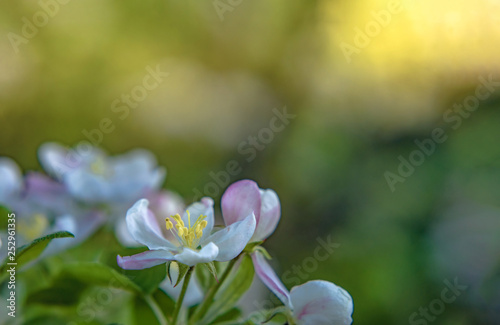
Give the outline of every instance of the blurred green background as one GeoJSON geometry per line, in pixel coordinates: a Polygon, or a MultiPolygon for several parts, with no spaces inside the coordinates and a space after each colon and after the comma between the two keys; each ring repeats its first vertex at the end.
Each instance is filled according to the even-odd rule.
{"type": "Polygon", "coordinates": [[[89,139],[84,134],[100,127],[101,120],[111,121],[111,133],[93,133],[94,142],[114,154],[138,147],[151,149],[168,171],[166,187],[178,192],[189,202],[200,192],[219,201],[226,184],[216,185],[213,175],[225,171],[228,162],[236,160],[243,169],[230,179],[254,178],[262,188],[275,188],[282,202],[282,219],[276,232],[266,243],[280,275],[296,271],[294,265],[310,271],[293,274],[303,281],[320,278],[335,282],[350,292],[354,300],[354,324],[411,324],[410,315],[440,297],[446,279],[469,287],[429,323],[457,325],[466,324],[497,324],[500,320],[500,94],[498,61],[500,45],[499,4],[495,1],[402,1],[394,14],[389,11],[392,1],[300,1],[296,0],[214,1],[46,1],[3,1],[0,5],[0,108],[0,155],[13,157],[25,170],[40,170],[35,151],[44,141],[57,141],[70,146],[89,139]],[[411,174],[390,188],[385,172],[397,174],[401,156],[407,161],[419,142],[431,138],[435,128],[442,128],[447,135],[411,174]],[[452,105],[461,104],[482,85],[480,78],[493,80],[489,94],[473,112],[459,111],[452,105]],[[305,265],[318,245],[318,238],[339,243],[331,255],[315,267],[305,265]],[[267,131],[276,111],[285,109],[295,116],[280,132],[267,131]],[[150,90],[138,90],[150,68],[168,74],[150,90]],[[123,96],[134,96],[141,99],[123,107],[123,96]],[[352,51],[346,54],[346,43],[352,51]]]}

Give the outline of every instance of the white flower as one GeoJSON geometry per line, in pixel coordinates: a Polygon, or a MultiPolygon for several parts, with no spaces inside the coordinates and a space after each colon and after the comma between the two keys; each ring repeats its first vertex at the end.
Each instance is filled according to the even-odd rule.
{"type": "Polygon", "coordinates": [[[0,157],[0,204],[8,205],[13,198],[22,190],[23,184],[23,178],[20,170],[16,163],[12,159],[5,157],[0,157]]]}
{"type": "Polygon", "coordinates": [[[178,214],[166,219],[166,223],[161,226],[152,211],[148,209],[149,202],[145,199],[139,200],[127,213],[126,219],[129,232],[136,241],[148,247],[148,251],[131,256],[117,257],[118,265],[125,269],[142,269],[152,267],[170,261],[177,261],[186,265],[191,266],[201,263],[208,263],[214,261],[229,261],[240,254],[254,233],[256,225],[255,217],[252,212],[244,219],[211,234],[214,224],[213,199],[205,198],[198,202],[193,204],[183,213],[182,217],[178,214]]]}
{"type": "Polygon", "coordinates": [[[290,293],[286,288],[261,253],[255,252],[252,256],[256,273],[263,282],[291,311],[297,325],[348,325],[352,324],[353,303],[352,298],[347,291],[331,282],[320,280],[310,281],[306,283],[292,288],[290,293]]]}
{"type": "Polygon", "coordinates": [[[109,157],[100,149],[92,147],[86,152],[81,153],[77,150],[70,150],[55,143],[46,143],[41,146],[39,152],[40,161],[45,170],[65,184],[71,194],[78,199],[88,203],[129,203],[147,195],[150,191],[157,190],[164,181],[166,173],[165,169],[157,166],[156,158],[147,150],[137,149],[119,156],[109,157]]]}

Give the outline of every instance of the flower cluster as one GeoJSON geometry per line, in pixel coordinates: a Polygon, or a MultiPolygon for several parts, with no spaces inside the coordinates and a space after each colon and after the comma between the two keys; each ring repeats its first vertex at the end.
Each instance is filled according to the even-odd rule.
{"type": "MultiPolygon", "coordinates": [[[[0,203],[18,215],[20,234],[19,245],[58,231],[70,231],[75,237],[51,242],[45,254],[54,254],[84,241],[102,227],[111,228],[124,251],[134,247],[147,247],[147,250],[128,256],[117,255],[117,265],[123,270],[142,270],[165,265],[168,277],[159,286],[177,301],[175,309],[166,317],[171,325],[182,321],[187,324],[203,324],[214,320],[209,315],[211,306],[215,305],[220,289],[231,285],[232,274],[248,260],[252,270],[269,289],[281,300],[284,306],[271,311],[259,312],[261,319],[244,319],[233,324],[254,324],[267,322],[309,325],[333,324],[344,325],[352,323],[353,302],[349,294],[342,288],[330,282],[320,280],[308,282],[288,290],[268,263],[269,255],[261,245],[277,228],[281,215],[280,199],[274,190],[259,188],[256,182],[249,180],[237,181],[227,188],[221,199],[223,226],[215,226],[214,199],[206,197],[185,207],[182,199],[175,193],[161,189],[166,175],[165,169],[158,166],[154,156],[145,150],[135,150],[119,156],[109,156],[99,148],[92,148],[84,154],[75,155],[75,151],[53,143],[41,145],[39,153],[40,162],[46,173],[33,172],[23,175],[15,162],[8,158],[0,158],[0,203]],[[198,277],[191,277],[195,267],[202,267],[217,280],[206,289],[198,277]],[[192,311],[181,314],[181,310],[197,305],[192,311]],[[222,269],[222,276],[217,276],[222,269]]],[[[159,322],[167,323],[160,315],[159,322]]]]}

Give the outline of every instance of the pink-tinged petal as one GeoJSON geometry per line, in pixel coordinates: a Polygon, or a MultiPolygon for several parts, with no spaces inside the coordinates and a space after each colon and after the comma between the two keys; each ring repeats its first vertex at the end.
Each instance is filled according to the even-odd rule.
{"type": "Polygon", "coordinates": [[[321,280],[314,280],[293,288],[290,293],[294,316],[305,325],[331,324],[348,325],[352,324],[353,303],[352,299],[348,292],[342,288],[330,282],[321,280]],[[318,322],[322,319],[328,320],[326,322],[318,322]]]}
{"type": "Polygon", "coordinates": [[[158,223],[158,221],[152,212],[148,208],[149,202],[145,199],[141,199],[134,204],[134,206],[127,211],[126,219],[128,230],[133,238],[140,243],[147,246],[150,250],[163,249],[176,249],[176,246],[171,243],[166,239],[162,235],[161,227],[158,223]]]}
{"type": "Polygon", "coordinates": [[[117,257],[117,263],[121,268],[129,270],[136,270],[148,268],[165,263],[174,259],[172,253],[166,250],[150,250],[135,255],[123,257],[119,255],[117,257]]]}
{"type": "Polygon", "coordinates": [[[219,254],[216,259],[216,261],[228,261],[239,255],[243,250],[254,233],[256,225],[255,217],[253,213],[251,213],[246,218],[220,230],[207,238],[205,242],[212,242],[219,247],[219,254]]]}
{"type": "Polygon", "coordinates": [[[171,191],[165,190],[164,191],[151,193],[147,198],[150,203],[150,209],[159,217],[163,218],[163,220],[166,218],[176,214],[182,214],[183,211],[185,211],[185,205],[183,200],[181,196],[171,191]]]}
{"type": "Polygon", "coordinates": [[[30,193],[36,193],[42,194],[47,192],[54,193],[61,193],[61,194],[66,192],[65,188],[63,184],[55,181],[51,178],[43,174],[34,172],[31,172],[26,175],[25,181],[26,183],[26,191],[30,193]]]}
{"type": "Polygon", "coordinates": [[[269,264],[265,258],[260,252],[256,251],[251,255],[256,273],[264,284],[283,302],[283,304],[289,308],[292,308],[292,306],[290,298],[290,294],[288,290],[281,281],[275,272],[269,264]]]}
{"type": "Polygon", "coordinates": [[[261,206],[261,198],[257,184],[253,181],[249,180],[241,180],[230,185],[225,192],[222,197],[221,203],[222,207],[222,212],[225,223],[228,226],[247,217],[250,213],[254,213],[257,223],[259,223],[261,206]]]}
{"type": "Polygon", "coordinates": [[[253,237],[252,236],[251,242],[257,241],[261,241],[267,239],[275,230],[279,222],[281,214],[281,209],[280,202],[278,196],[275,191],[269,189],[264,190],[260,190],[261,199],[261,203],[260,218],[257,224],[256,230],[253,237]]]}
{"type": "MultiPolygon", "coordinates": [[[[214,203],[212,199],[208,197],[203,197],[200,202],[196,202],[187,207],[186,211],[189,211],[190,215],[191,223],[192,227],[200,215],[208,216],[203,220],[207,220],[207,225],[203,231],[203,235],[201,239],[201,242],[211,234],[214,224],[214,214],[213,207],[214,203]]],[[[182,219],[186,227],[189,227],[188,216],[187,212],[183,212],[182,219]]]]}
{"type": "Polygon", "coordinates": [[[175,260],[181,263],[185,264],[189,266],[193,266],[200,263],[208,263],[214,261],[219,252],[219,248],[213,243],[209,243],[203,247],[200,251],[193,250],[189,248],[184,248],[180,254],[175,255],[175,260]]]}

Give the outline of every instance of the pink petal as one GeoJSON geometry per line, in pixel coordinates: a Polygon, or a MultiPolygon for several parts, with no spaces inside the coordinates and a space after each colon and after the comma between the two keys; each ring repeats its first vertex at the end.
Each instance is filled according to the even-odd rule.
{"type": "Polygon", "coordinates": [[[260,218],[254,235],[251,240],[251,242],[260,241],[267,239],[275,230],[279,222],[281,214],[281,209],[280,202],[278,196],[275,191],[269,189],[264,190],[260,190],[261,200],[260,218]]]}
{"type": "Polygon", "coordinates": [[[272,268],[268,263],[265,258],[260,252],[257,251],[252,254],[252,258],[254,265],[256,273],[264,284],[289,308],[292,308],[292,304],[290,298],[290,294],[275,272],[272,268]]]}
{"type": "Polygon", "coordinates": [[[222,196],[222,210],[224,221],[227,226],[244,219],[253,212],[255,216],[257,224],[259,223],[261,206],[261,198],[258,186],[254,181],[248,180],[241,180],[230,185],[222,196]]]}
{"type": "Polygon", "coordinates": [[[148,268],[161,264],[174,259],[172,254],[166,250],[150,250],[135,255],[123,257],[119,255],[117,257],[117,262],[120,267],[124,269],[131,270],[136,270],[148,268]]]}

